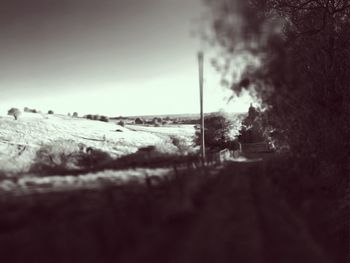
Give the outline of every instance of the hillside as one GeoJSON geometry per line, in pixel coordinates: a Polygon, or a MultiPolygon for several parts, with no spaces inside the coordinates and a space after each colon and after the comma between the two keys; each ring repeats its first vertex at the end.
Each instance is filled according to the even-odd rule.
{"type": "Polygon", "coordinates": [[[113,122],[108,123],[104,122],[88,120],[80,118],[73,118],[61,115],[49,115],[43,114],[23,113],[17,122],[11,116],[0,116],[0,166],[4,172],[27,172],[33,162],[36,153],[41,147],[54,146],[64,150],[65,153],[74,151],[83,147],[92,147],[109,153],[112,157],[116,157],[136,152],[138,148],[151,145],[155,145],[160,152],[176,152],[177,148],[171,143],[171,136],[177,136],[190,146],[194,132],[193,126],[155,127],[146,127],[130,126],[122,127],[113,122]]]}

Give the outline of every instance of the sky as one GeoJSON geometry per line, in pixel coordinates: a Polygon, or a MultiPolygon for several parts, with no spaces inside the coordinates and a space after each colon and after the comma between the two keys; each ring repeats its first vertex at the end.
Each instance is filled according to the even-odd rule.
{"type": "MultiPolygon", "coordinates": [[[[0,17],[0,111],[6,111],[11,107],[24,107],[35,108],[44,112],[51,110],[63,114],[76,111],[81,114],[104,114],[112,116],[195,113],[199,111],[199,99],[197,53],[203,47],[199,38],[192,35],[191,31],[197,29],[203,7],[200,0],[14,0],[1,0],[0,17]]],[[[222,109],[234,112],[246,111],[251,101],[248,95],[227,104],[227,99],[231,94],[219,86],[220,79],[208,63],[209,59],[206,55],[204,71],[205,75],[205,112],[212,112],[222,109]]]]}

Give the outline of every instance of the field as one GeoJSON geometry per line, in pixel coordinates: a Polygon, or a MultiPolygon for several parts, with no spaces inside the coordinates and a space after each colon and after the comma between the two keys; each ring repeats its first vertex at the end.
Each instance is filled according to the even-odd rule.
{"type": "Polygon", "coordinates": [[[190,146],[192,143],[192,138],[194,134],[194,129],[193,125],[178,125],[170,127],[153,127],[131,126],[122,127],[113,122],[109,123],[57,115],[45,115],[28,113],[24,113],[17,122],[11,116],[0,116],[0,166],[4,172],[26,172],[30,167],[37,151],[40,147],[54,145],[63,148],[67,151],[82,147],[92,147],[107,152],[113,157],[118,157],[136,152],[141,147],[145,147],[151,145],[155,145],[160,152],[169,153],[173,153],[178,150],[171,142],[171,136],[175,136],[184,141],[190,146]]]}
{"type": "MultiPolygon", "coordinates": [[[[77,152],[84,152],[90,148],[107,154],[113,159],[137,152],[139,148],[146,147],[152,145],[156,147],[156,151],[162,154],[179,154],[179,148],[171,142],[176,137],[182,144],[182,148],[189,152],[194,151],[193,145],[194,125],[169,125],[165,127],[152,127],[129,125],[122,127],[113,122],[105,122],[89,120],[81,118],[73,118],[68,116],[43,114],[23,113],[17,121],[9,116],[0,116],[0,162],[1,172],[7,180],[1,182],[0,188],[7,191],[27,189],[30,184],[71,187],[73,185],[93,185],[102,180],[117,180],[124,181],[128,178],[144,175],[146,170],[142,169],[127,171],[108,171],[96,173],[89,173],[78,176],[53,176],[47,177],[33,173],[32,168],[36,161],[38,151],[43,150],[50,152],[55,156],[68,156],[77,152]],[[15,184],[11,178],[19,177],[15,184]]],[[[148,172],[157,175],[162,175],[167,172],[163,169],[148,172]]]]}
{"type": "Polygon", "coordinates": [[[46,115],[25,113],[17,121],[7,116],[0,116],[0,180],[0,244],[5,252],[2,258],[7,262],[54,262],[172,262],[317,262],[341,262],[346,250],[344,232],[345,226],[346,203],[339,198],[338,188],[325,177],[318,178],[317,185],[312,178],[314,163],[309,160],[302,163],[288,156],[272,154],[263,158],[213,164],[205,167],[182,164],[177,166],[158,167],[126,165],[123,169],[103,165],[98,169],[70,171],[66,170],[68,162],[58,170],[66,173],[43,174],[34,170],[38,163],[49,156],[52,162],[64,161],[66,157],[79,157],[76,153],[85,155],[89,148],[99,154],[98,164],[106,159],[114,161],[145,154],[144,162],[150,161],[147,151],[143,153],[140,148],[154,146],[158,155],[172,158],[196,151],[193,145],[194,125],[167,124],[156,127],[149,125],[116,125],[118,121],[104,122],[58,115],[46,115]],[[303,177],[294,167],[305,165],[303,177]],[[330,212],[324,215],[324,209],[330,212]]]}

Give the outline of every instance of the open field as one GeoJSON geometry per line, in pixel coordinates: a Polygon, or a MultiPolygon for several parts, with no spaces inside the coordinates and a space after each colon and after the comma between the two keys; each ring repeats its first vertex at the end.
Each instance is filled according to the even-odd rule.
{"type": "Polygon", "coordinates": [[[38,150],[42,148],[49,147],[55,148],[55,151],[61,151],[66,154],[91,147],[110,154],[112,158],[118,157],[136,152],[139,148],[154,145],[159,152],[166,153],[174,153],[178,152],[178,148],[172,144],[172,138],[175,136],[184,144],[188,146],[189,152],[192,147],[193,136],[195,131],[193,125],[178,125],[169,127],[154,127],[130,126],[122,127],[113,122],[103,122],[71,117],[60,115],[50,115],[42,114],[24,113],[16,122],[11,116],[0,116],[0,166],[3,172],[10,173],[24,173],[29,171],[38,150]]]}

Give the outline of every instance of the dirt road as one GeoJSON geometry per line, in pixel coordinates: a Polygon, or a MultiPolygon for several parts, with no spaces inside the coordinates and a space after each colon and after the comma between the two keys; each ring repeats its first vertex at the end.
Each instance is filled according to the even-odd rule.
{"type": "Polygon", "coordinates": [[[194,215],[179,223],[164,227],[162,232],[146,237],[144,243],[122,260],[126,262],[159,262],[204,263],[208,262],[277,263],[313,262],[318,263],[329,262],[318,245],[311,236],[305,223],[294,213],[271,183],[264,173],[264,162],[259,163],[230,163],[212,182],[200,206],[194,215]]]}
{"type": "Polygon", "coordinates": [[[311,236],[306,225],[289,206],[265,173],[264,162],[240,163],[231,162],[218,169],[210,170],[219,173],[213,174],[209,172],[201,174],[196,170],[190,170],[181,177],[164,182],[152,191],[143,185],[133,184],[102,189],[75,191],[64,193],[48,193],[5,200],[0,201],[0,246],[2,250],[0,262],[68,263],[73,262],[96,263],[107,263],[111,262],[126,263],[151,262],[156,263],[224,263],[228,262],[247,263],[330,263],[321,249],[311,236]]]}

